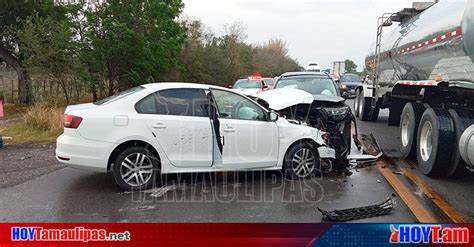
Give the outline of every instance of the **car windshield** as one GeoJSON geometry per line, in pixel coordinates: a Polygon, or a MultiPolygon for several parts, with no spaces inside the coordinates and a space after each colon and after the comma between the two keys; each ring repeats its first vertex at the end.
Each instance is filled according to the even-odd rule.
{"type": "Polygon", "coordinates": [[[264,79],[265,84],[271,86],[275,85],[274,84],[274,80],[272,79],[264,79]]]}
{"type": "Polygon", "coordinates": [[[288,78],[284,78],[278,81],[276,88],[293,88],[303,90],[313,95],[326,95],[337,96],[337,91],[335,86],[332,80],[328,78],[314,77],[292,77],[288,78]]]}
{"type": "Polygon", "coordinates": [[[144,87],[140,86],[132,88],[126,90],[119,93],[103,99],[95,102],[92,104],[98,105],[102,105],[108,103],[110,103],[119,99],[123,98],[140,91],[145,89],[144,87]]]}
{"type": "Polygon", "coordinates": [[[359,76],[355,75],[343,75],[340,80],[342,82],[359,82],[360,80],[359,76]]]}
{"type": "Polygon", "coordinates": [[[241,79],[234,84],[233,88],[240,89],[248,89],[257,88],[261,88],[261,85],[259,80],[241,79]]]}

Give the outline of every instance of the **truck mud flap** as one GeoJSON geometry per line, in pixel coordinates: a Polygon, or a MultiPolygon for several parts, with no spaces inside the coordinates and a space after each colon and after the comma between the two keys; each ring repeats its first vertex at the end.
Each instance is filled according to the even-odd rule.
{"type": "Polygon", "coordinates": [[[395,200],[392,198],[388,198],[387,200],[379,204],[375,205],[360,207],[356,208],[352,208],[341,210],[327,211],[323,210],[318,207],[318,211],[322,214],[324,219],[331,221],[347,221],[368,218],[380,216],[385,215],[389,213],[394,209],[395,205],[395,200]]]}
{"type": "Polygon", "coordinates": [[[361,142],[363,153],[364,154],[350,155],[347,157],[350,163],[355,163],[360,165],[362,164],[366,164],[373,163],[380,159],[383,154],[383,153],[378,144],[375,138],[372,134],[368,135],[363,135],[362,133],[361,138],[361,142]]]}

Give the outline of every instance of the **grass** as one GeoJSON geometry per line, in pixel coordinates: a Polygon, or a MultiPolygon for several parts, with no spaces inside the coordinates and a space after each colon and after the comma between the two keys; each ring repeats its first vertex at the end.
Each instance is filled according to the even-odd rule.
{"type": "Polygon", "coordinates": [[[12,106],[6,107],[5,112],[8,114],[9,118],[19,117],[20,119],[4,125],[0,125],[0,132],[3,136],[12,137],[12,139],[6,141],[10,144],[23,144],[27,143],[38,144],[45,144],[53,142],[63,131],[63,115],[64,107],[58,107],[40,103],[28,108],[22,108],[20,107],[16,108],[12,106]]]}

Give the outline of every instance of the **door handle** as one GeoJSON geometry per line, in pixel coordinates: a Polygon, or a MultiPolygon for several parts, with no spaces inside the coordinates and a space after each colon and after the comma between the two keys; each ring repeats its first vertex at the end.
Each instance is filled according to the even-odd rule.
{"type": "Polygon", "coordinates": [[[166,129],[166,126],[162,123],[155,123],[157,124],[153,124],[152,127],[152,128],[157,129],[166,129]]]}
{"type": "Polygon", "coordinates": [[[224,132],[231,133],[235,132],[235,128],[234,130],[232,127],[228,127],[224,129],[224,132]]]}

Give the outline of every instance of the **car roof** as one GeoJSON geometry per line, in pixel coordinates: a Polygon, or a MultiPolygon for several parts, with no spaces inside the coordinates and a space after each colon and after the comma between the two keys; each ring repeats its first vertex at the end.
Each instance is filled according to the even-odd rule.
{"type": "Polygon", "coordinates": [[[299,76],[318,76],[323,77],[330,78],[328,74],[324,72],[310,72],[307,71],[303,72],[288,72],[281,75],[280,78],[288,77],[299,76]]]}
{"type": "Polygon", "coordinates": [[[162,89],[175,88],[188,88],[205,89],[212,88],[229,90],[227,88],[213,85],[199,83],[195,83],[175,82],[161,82],[157,83],[153,83],[140,85],[148,89],[153,89],[158,90],[162,89]]]}

